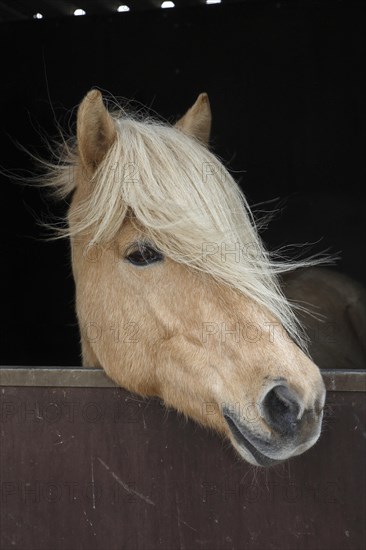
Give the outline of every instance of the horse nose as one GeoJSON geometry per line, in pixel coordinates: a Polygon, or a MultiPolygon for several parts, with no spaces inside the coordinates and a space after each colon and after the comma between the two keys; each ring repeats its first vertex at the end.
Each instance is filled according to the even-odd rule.
{"type": "Polygon", "coordinates": [[[303,411],[300,398],[293,390],[283,383],[281,383],[271,388],[264,397],[261,404],[262,413],[265,419],[271,428],[281,435],[291,435],[296,432],[300,422],[303,411]]]}

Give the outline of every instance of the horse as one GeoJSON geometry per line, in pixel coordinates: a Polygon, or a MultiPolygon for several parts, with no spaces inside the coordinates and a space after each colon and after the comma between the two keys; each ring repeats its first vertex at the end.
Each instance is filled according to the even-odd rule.
{"type": "Polygon", "coordinates": [[[60,236],[70,238],[72,267],[76,292],[76,312],[80,331],[83,366],[101,368],[120,386],[143,396],[157,396],[168,406],[225,437],[243,460],[257,466],[268,467],[300,454],[313,446],[320,436],[326,393],[320,370],[308,353],[306,338],[297,314],[303,307],[290,303],[283,290],[283,280],[312,264],[306,261],[289,261],[267,251],[259,235],[259,227],[244,195],[226,168],[208,148],[211,124],[211,110],[207,94],[201,94],[191,108],[173,125],[151,118],[107,108],[99,91],[94,89],[85,96],[78,108],[76,137],[66,142],[59,160],[51,165],[45,181],[61,197],[71,197],[66,220],[60,236]]]}
{"type": "Polygon", "coordinates": [[[286,297],[294,304],[308,304],[298,311],[298,318],[302,325],[308,338],[308,351],[315,362],[323,369],[336,369],[341,370],[364,369],[366,364],[366,291],[362,284],[342,273],[320,267],[310,268],[301,269],[285,274],[281,278],[281,286],[286,297]]]}

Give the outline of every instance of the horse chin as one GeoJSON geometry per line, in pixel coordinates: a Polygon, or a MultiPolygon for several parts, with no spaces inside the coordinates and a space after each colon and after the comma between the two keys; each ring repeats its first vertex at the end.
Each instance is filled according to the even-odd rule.
{"type": "Polygon", "coordinates": [[[282,460],[273,459],[264,455],[258,451],[253,451],[244,446],[232,441],[232,443],[235,449],[239,454],[241,458],[242,458],[247,462],[255,466],[268,468],[269,467],[277,465],[283,462],[282,460]]]}
{"type": "Polygon", "coordinates": [[[242,458],[254,466],[267,467],[273,466],[283,462],[283,459],[276,459],[269,456],[260,451],[257,446],[252,443],[244,434],[242,429],[239,429],[231,418],[225,415],[225,419],[230,429],[230,440],[233,446],[242,458]]]}
{"type": "Polygon", "coordinates": [[[258,436],[246,429],[230,416],[226,414],[223,414],[230,431],[229,437],[232,444],[241,457],[254,466],[269,467],[277,465],[292,457],[300,455],[313,446],[320,437],[321,429],[321,422],[323,414],[320,415],[318,427],[315,434],[307,441],[295,446],[288,442],[280,447],[277,443],[274,447],[265,439],[261,440],[258,436]]]}

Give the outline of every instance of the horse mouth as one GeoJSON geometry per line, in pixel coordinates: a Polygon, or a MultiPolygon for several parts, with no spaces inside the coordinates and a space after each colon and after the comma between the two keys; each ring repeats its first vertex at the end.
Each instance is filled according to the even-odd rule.
{"type": "Polygon", "coordinates": [[[239,447],[243,448],[250,453],[257,463],[259,465],[265,467],[273,466],[284,461],[279,459],[274,459],[264,454],[248,439],[247,435],[243,433],[243,428],[238,426],[238,425],[228,414],[224,414],[224,417],[233,436],[239,447]]]}

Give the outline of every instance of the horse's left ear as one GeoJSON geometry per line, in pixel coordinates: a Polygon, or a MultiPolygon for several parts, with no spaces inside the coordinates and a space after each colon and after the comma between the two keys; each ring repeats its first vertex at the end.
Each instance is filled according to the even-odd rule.
{"type": "Polygon", "coordinates": [[[185,115],[176,122],[175,127],[178,128],[186,133],[195,137],[208,146],[210,136],[211,126],[211,121],[212,119],[210,105],[208,95],[205,93],[201,93],[194,104],[185,114],[185,115]]]}
{"type": "Polygon", "coordinates": [[[78,151],[82,162],[86,168],[92,171],[96,169],[112,145],[117,135],[114,121],[104,105],[102,95],[99,90],[91,90],[84,98],[79,107],[77,117],[77,137],[78,151]]]}

